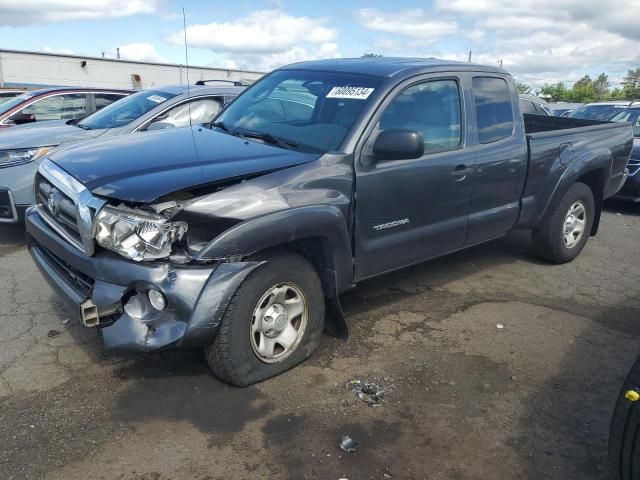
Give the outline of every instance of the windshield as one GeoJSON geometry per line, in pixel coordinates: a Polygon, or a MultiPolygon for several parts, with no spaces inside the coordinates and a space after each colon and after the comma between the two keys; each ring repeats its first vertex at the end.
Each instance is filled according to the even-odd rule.
{"type": "Polygon", "coordinates": [[[617,113],[612,117],[611,116],[610,121],[615,122],[631,122],[633,126],[634,137],[640,137],[640,108],[629,108],[621,111],[617,113]]]}
{"type": "Polygon", "coordinates": [[[573,111],[569,116],[572,118],[578,118],[596,120],[600,120],[602,121],[606,120],[620,108],[620,105],[587,105],[579,108],[573,111]]]}
{"type": "Polygon", "coordinates": [[[20,95],[5,102],[0,104],[0,115],[3,114],[22,103],[26,100],[34,96],[34,93],[25,93],[20,95]]]}
{"type": "Polygon", "coordinates": [[[248,139],[272,136],[285,141],[278,144],[283,148],[293,148],[321,153],[338,149],[374,91],[383,82],[380,78],[361,75],[312,71],[280,70],[269,75],[255,84],[239,97],[216,119],[218,124],[223,124],[225,129],[231,133],[241,135],[247,134],[248,139]]]}
{"type": "Polygon", "coordinates": [[[112,103],[82,120],[78,124],[81,128],[92,129],[105,129],[121,127],[126,125],[137,119],[149,111],[175,96],[175,94],[159,91],[148,90],[134,94],[112,103]]]}

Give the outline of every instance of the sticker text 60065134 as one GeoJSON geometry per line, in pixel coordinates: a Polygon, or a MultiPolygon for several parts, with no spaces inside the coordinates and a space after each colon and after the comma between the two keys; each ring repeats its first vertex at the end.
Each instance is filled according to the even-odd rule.
{"type": "Polygon", "coordinates": [[[333,87],[329,93],[328,93],[326,98],[358,99],[362,100],[366,100],[374,90],[374,88],[360,87],[346,86],[341,87],[333,87]]]}

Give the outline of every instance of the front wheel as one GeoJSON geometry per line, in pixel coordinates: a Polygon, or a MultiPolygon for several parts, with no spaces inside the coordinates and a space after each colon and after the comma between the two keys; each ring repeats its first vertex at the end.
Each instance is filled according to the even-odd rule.
{"type": "Polygon", "coordinates": [[[266,263],[250,274],[235,293],[224,316],[215,339],[205,350],[207,360],[214,374],[221,379],[236,386],[247,386],[286,371],[309,357],[318,347],[323,329],[325,304],[320,280],[314,268],[301,256],[291,253],[277,253],[265,257],[266,263]]]}
{"type": "Polygon", "coordinates": [[[559,202],[551,206],[551,210],[538,229],[533,232],[533,248],[538,256],[551,262],[559,264],[570,262],[580,254],[588,239],[593,223],[595,208],[593,193],[587,185],[582,183],[575,183],[567,191],[559,202]]]}

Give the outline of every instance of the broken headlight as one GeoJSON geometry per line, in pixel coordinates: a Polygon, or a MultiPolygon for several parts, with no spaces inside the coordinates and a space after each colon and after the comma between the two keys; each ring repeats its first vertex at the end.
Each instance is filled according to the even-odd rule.
{"type": "Polygon", "coordinates": [[[98,214],[95,221],[94,234],[96,242],[103,247],[135,261],[151,260],[168,257],[171,253],[172,244],[181,239],[189,227],[185,222],[169,222],[164,217],[146,214],[105,206],[98,214]]]}

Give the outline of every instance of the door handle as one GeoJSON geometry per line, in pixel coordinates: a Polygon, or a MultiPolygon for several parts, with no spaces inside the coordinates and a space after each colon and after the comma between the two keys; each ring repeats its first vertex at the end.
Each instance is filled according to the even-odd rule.
{"type": "Polygon", "coordinates": [[[473,168],[467,166],[463,164],[456,166],[454,170],[450,174],[455,177],[460,177],[457,179],[461,180],[468,175],[473,172],[473,168]]]}

